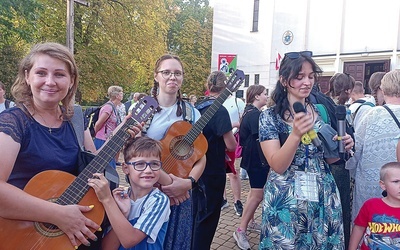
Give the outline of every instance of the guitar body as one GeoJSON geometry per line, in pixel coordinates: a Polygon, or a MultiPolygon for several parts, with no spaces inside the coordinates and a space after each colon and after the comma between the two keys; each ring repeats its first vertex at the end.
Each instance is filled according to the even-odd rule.
{"type": "MultiPolygon", "coordinates": [[[[0,217],[0,249],[17,249],[21,250],[26,249],[76,249],[72,245],[68,237],[59,229],[49,229],[49,224],[26,221],[13,220],[5,219],[0,217]]],[[[38,198],[50,201],[57,199],[76,178],[74,175],[62,171],[52,170],[48,170],[40,173],[33,177],[27,184],[24,191],[38,198]]],[[[94,208],[89,212],[84,213],[85,216],[100,225],[104,217],[104,210],[103,205],[99,201],[93,189],[90,188],[83,198],[78,204],[86,206],[94,204],[94,208]]],[[[92,232],[97,231],[93,228],[92,232]]],[[[33,206],[31,209],[34,210],[33,206]]]]}
{"type": "Polygon", "coordinates": [[[172,124],[168,130],[164,138],[160,141],[162,145],[162,156],[163,168],[167,173],[171,173],[179,177],[184,178],[188,177],[189,174],[192,169],[193,165],[200,159],[204,156],[208,148],[208,144],[207,140],[203,134],[199,134],[192,144],[186,143],[183,139],[192,127],[192,125],[185,121],[177,121],[172,124]]]}

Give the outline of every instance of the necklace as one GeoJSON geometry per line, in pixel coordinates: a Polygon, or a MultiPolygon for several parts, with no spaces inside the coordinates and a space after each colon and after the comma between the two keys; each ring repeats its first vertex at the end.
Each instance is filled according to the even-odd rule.
{"type": "Polygon", "coordinates": [[[40,113],[37,113],[42,119],[45,124],[46,128],[47,127],[50,134],[52,133],[52,127],[56,126],[55,125],[55,124],[51,126],[50,127],[44,118],[40,113]]]}

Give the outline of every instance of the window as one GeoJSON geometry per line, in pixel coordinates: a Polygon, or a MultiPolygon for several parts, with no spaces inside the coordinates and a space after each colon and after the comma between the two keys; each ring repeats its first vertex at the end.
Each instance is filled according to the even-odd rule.
{"type": "Polygon", "coordinates": [[[259,85],[259,81],[260,75],[259,74],[255,74],[254,85],[259,85]]]}
{"type": "Polygon", "coordinates": [[[249,76],[247,73],[245,76],[245,82],[244,87],[249,87],[249,76]]]}
{"type": "Polygon", "coordinates": [[[258,30],[259,13],[259,0],[254,0],[253,17],[253,23],[252,32],[257,32],[258,30]]]}

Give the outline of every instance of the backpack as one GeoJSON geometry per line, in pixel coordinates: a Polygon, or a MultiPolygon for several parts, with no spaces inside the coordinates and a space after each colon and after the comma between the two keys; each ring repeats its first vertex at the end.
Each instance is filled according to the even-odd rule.
{"type": "MultiPolygon", "coordinates": [[[[98,107],[90,107],[85,110],[84,115],[84,125],[85,129],[89,128],[91,136],[94,137],[95,137],[96,134],[95,129],[95,125],[99,118],[99,114],[102,107],[107,104],[112,106],[114,113],[116,112],[114,108],[111,104],[107,102],[103,105],[98,107]]],[[[111,114],[110,115],[106,121],[110,118],[111,114]]]]}

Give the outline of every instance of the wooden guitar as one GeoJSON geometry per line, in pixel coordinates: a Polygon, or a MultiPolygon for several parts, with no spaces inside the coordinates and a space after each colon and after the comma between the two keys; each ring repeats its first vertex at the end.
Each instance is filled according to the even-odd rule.
{"type": "MultiPolygon", "coordinates": [[[[95,157],[77,177],[71,174],[62,171],[52,170],[44,171],[34,176],[27,184],[24,189],[25,192],[39,198],[62,205],[68,205],[77,204],[86,206],[91,205],[95,206],[90,212],[84,213],[86,217],[100,225],[104,218],[104,209],[93,190],[87,184],[87,180],[93,176],[93,173],[100,173],[104,171],[106,165],[115,157],[116,153],[120,151],[125,141],[130,136],[126,129],[148,119],[159,105],[153,98],[146,96],[140,100],[138,104],[132,112],[132,119],[128,119],[114,135],[105,144],[95,157]]],[[[0,217],[0,249],[44,249],[74,249],[68,237],[59,229],[54,225],[47,223],[15,220],[11,220],[0,217]]]]}
{"type": "Polygon", "coordinates": [[[168,130],[165,136],[161,141],[162,147],[162,156],[163,168],[166,172],[182,178],[187,178],[195,162],[196,162],[203,157],[207,150],[208,146],[207,140],[202,133],[202,130],[228,97],[240,87],[245,77],[244,72],[240,70],[236,70],[231,76],[226,84],[226,88],[214,101],[207,110],[193,126],[185,121],[178,121],[172,124],[168,130]]]}

